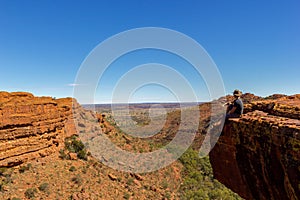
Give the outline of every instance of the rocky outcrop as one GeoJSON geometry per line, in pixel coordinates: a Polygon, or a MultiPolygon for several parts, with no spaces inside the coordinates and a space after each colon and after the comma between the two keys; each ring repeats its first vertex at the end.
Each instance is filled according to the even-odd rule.
{"type": "Polygon", "coordinates": [[[222,133],[216,145],[210,153],[210,159],[213,169],[215,177],[221,182],[246,199],[300,199],[300,95],[286,96],[281,95],[276,98],[269,98],[265,100],[255,101],[245,105],[245,113],[240,119],[231,119],[225,125],[222,133]]]}
{"type": "MultiPolygon", "coordinates": [[[[32,94],[23,92],[14,92],[10,93],[6,92],[0,92],[0,167],[6,167],[18,165],[28,160],[39,157],[43,157],[57,151],[64,143],[64,138],[75,134],[75,127],[73,123],[72,106],[73,98],[54,99],[50,97],[34,97],[32,94]]],[[[80,107],[74,100],[75,106],[80,107]]]]}

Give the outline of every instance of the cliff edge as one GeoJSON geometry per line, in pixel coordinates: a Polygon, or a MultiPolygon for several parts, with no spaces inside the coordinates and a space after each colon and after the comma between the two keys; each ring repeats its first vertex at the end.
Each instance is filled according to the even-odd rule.
{"type": "Polygon", "coordinates": [[[225,125],[222,133],[216,145],[210,153],[210,160],[213,168],[214,176],[221,182],[245,199],[300,199],[300,95],[277,97],[251,102],[245,105],[245,113],[240,119],[231,119],[225,125]]]}
{"type": "MultiPolygon", "coordinates": [[[[43,157],[58,151],[64,143],[64,138],[75,134],[75,127],[73,122],[72,105],[74,99],[70,98],[55,99],[50,97],[34,97],[31,93],[21,92],[14,92],[10,93],[6,92],[0,92],[0,167],[10,167],[18,165],[35,158],[39,157],[43,157]]],[[[80,106],[76,102],[75,105],[80,106]]]]}

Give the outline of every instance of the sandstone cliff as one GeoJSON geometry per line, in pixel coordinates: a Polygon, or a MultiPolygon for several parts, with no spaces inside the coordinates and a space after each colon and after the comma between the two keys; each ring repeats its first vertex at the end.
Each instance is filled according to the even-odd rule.
{"type": "MultiPolygon", "coordinates": [[[[181,175],[182,163],[174,162],[169,166],[152,173],[144,174],[127,173],[110,168],[100,162],[89,153],[84,151],[85,159],[80,159],[79,155],[70,150],[80,147],[82,143],[99,136],[102,132],[115,143],[126,150],[150,151],[150,146],[148,142],[128,137],[105,119],[103,114],[96,117],[94,112],[85,110],[80,106],[72,98],[56,99],[49,97],[35,97],[29,93],[14,93],[0,92],[0,199],[84,199],[88,200],[95,199],[179,199],[179,186],[182,179],[181,175]],[[82,137],[73,137],[64,139],[76,133],[82,137]]],[[[110,158],[103,155],[103,159],[110,158]]]]}
{"type": "MultiPolygon", "coordinates": [[[[213,168],[215,177],[238,194],[247,199],[299,199],[300,191],[300,95],[289,96],[279,95],[274,95],[264,101],[248,93],[246,100],[250,103],[245,105],[245,113],[242,118],[229,120],[218,142],[210,154],[210,158],[213,168]]],[[[0,92],[0,167],[9,167],[18,165],[37,158],[54,155],[50,163],[61,161],[61,168],[65,169],[75,163],[82,165],[84,163],[73,160],[67,166],[64,160],[58,160],[58,156],[54,154],[60,150],[64,144],[64,139],[76,133],[74,122],[74,115],[72,111],[72,102],[76,108],[75,121],[77,130],[88,137],[96,137],[99,132],[99,124],[95,126],[95,117],[92,112],[84,111],[72,98],[54,99],[50,97],[35,97],[29,93],[18,92],[12,93],[0,92]]],[[[98,116],[105,133],[120,141],[126,140],[124,146],[129,148],[130,138],[125,137],[121,134],[113,131],[113,127],[104,121],[102,116],[98,116]]],[[[11,186],[17,189],[8,188],[6,199],[26,184],[11,186]]],[[[111,186],[110,178],[101,172],[103,179],[107,181],[107,191],[111,186]]],[[[62,178],[58,176],[51,182],[56,183],[62,178]]],[[[47,172],[41,164],[39,172],[47,172]]],[[[36,187],[39,183],[37,178],[33,181],[36,187]]],[[[58,170],[49,164],[49,170],[58,170]]],[[[32,173],[28,177],[35,177],[39,174],[32,173]]],[[[52,180],[48,174],[42,174],[52,180]]],[[[16,180],[22,180],[27,178],[16,178],[16,180]]],[[[58,186],[53,185],[54,191],[58,186]]],[[[115,187],[122,191],[122,187],[115,187]]],[[[63,187],[69,184],[62,183],[63,187]]],[[[101,187],[105,186],[101,181],[101,187]]],[[[70,176],[69,171],[66,176],[70,176]]],[[[96,181],[93,185],[97,185],[96,181]]]]}
{"type": "Polygon", "coordinates": [[[0,92],[0,167],[7,166],[13,166],[21,164],[27,160],[45,156],[57,151],[64,142],[64,138],[75,133],[75,126],[73,125],[72,114],[72,98],[54,99],[50,97],[34,97],[32,94],[23,92],[14,92],[10,93],[6,92],[0,92]]]}
{"type": "Polygon", "coordinates": [[[300,199],[300,95],[293,96],[280,96],[258,101],[254,101],[245,105],[245,114],[239,119],[232,119],[225,125],[221,136],[213,149],[210,153],[210,159],[213,169],[215,177],[221,182],[244,198],[247,199],[300,199]]]}

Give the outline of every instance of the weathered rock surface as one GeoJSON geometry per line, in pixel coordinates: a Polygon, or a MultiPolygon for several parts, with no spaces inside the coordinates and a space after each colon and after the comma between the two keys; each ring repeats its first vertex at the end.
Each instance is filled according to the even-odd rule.
{"type": "Polygon", "coordinates": [[[225,126],[222,134],[214,148],[210,153],[210,159],[214,172],[214,176],[221,182],[246,199],[300,199],[300,95],[289,96],[279,95],[265,100],[254,101],[244,106],[246,114],[239,119],[230,119],[225,126]]]}
{"type": "MultiPolygon", "coordinates": [[[[72,106],[73,99],[71,98],[54,99],[50,97],[34,97],[32,94],[23,92],[14,92],[10,93],[6,92],[0,92],[0,167],[6,166],[6,167],[18,165],[31,159],[46,156],[58,150],[64,143],[64,138],[70,136],[75,133],[75,127],[73,123],[72,106]]],[[[75,101],[75,106],[79,106],[78,105],[75,101]]]]}

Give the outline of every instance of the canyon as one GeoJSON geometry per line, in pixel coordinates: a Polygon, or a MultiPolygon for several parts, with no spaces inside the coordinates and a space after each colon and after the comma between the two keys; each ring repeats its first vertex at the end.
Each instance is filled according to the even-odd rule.
{"type": "MultiPolygon", "coordinates": [[[[215,178],[245,199],[299,199],[300,193],[300,95],[287,96],[283,95],[273,95],[268,98],[260,98],[250,94],[242,96],[245,102],[245,113],[241,118],[231,119],[226,123],[219,139],[209,156],[215,178]]],[[[29,93],[23,92],[0,92],[0,168],[12,168],[22,166],[33,161],[37,161],[42,164],[35,167],[45,169],[49,162],[52,164],[61,162],[61,168],[72,165],[84,168],[86,164],[77,160],[76,156],[70,154],[73,158],[67,163],[60,161],[58,156],[61,149],[65,147],[65,140],[73,135],[78,135],[76,131],[82,128],[96,133],[102,126],[102,132],[123,145],[125,150],[132,150],[134,141],[144,149],[151,150],[149,144],[144,141],[138,141],[120,133],[101,115],[94,114],[94,112],[83,109],[73,98],[56,99],[51,97],[36,97],[29,93]],[[96,119],[99,126],[89,125],[88,121],[92,121],[96,119]],[[74,118],[79,118],[87,122],[83,124],[74,118]]],[[[128,190],[127,181],[134,181],[137,192],[141,186],[141,180],[135,180],[136,175],[125,174],[107,169],[89,157],[87,162],[93,163],[96,167],[94,171],[102,176],[102,187],[108,188],[115,186],[116,190],[122,197],[122,191],[127,191],[126,196],[134,194],[128,190]],[[101,168],[102,172],[96,172],[101,168]],[[120,181],[122,176],[124,183],[120,181]]],[[[176,179],[172,190],[168,191],[172,199],[178,199],[177,190],[181,180],[180,173],[182,166],[175,161],[172,166],[157,172],[169,182],[176,179]]],[[[156,173],[150,174],[143,177],[143,182],[152,185],[143,197],[164,198],[165,191],[153,186],[158,181],[156,173]]],[[[200,120],[199,135],[195,138],[198,143],[202,140],[200,135],[205,133],[204,128],[209,114],[205,113],[205,118],[200,120]]],[[[171,117],[166,127],[175,127],[181,114],[174,112],[169,115],[171,117]]],[[[201,112],[211,109],[208,103],[200,105],[201,112]]],[[[161,134],[165,138],[171,138],[167,131],[161,134]]],[[[155,140],[161,140],[159,134],[155,140]]],[[[81,187],[79,194],[84,193],[81,187]]],[[[232,100],[231,95],[226,98],[232,100]]],[[[105,198],[112,197],[112,193],[105,198]]],[[[33,175],[28,174],[29,178],[33,175]]],[[[94,185],[99,184],[95,181],[94,185]]]]}

